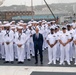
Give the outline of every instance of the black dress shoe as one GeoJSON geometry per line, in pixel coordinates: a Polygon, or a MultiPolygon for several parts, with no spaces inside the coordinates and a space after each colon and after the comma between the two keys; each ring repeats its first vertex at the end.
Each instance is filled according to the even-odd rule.
{"type": "Polygon", "coordinates": [[[17,63],[20,64],[20,62],[17,63]]]}
{"type": "Polygon", "coordinates": [[[38,64],[38,62],[35,62],[35,64],[38,64]]]}
{"type": "Polygon", "coordinates": [[[32,56],[32,58],[35,58],[35,56],[32,56]]]}
{"type": "Polygon", "coordinates": [[[24,64],[24,62],[20,62],[22,61],[18,62],[18,64],[24,64]]]}
{"type": "Polygon", "coordinates": [[[14,60],[18,61],[18,59],[16,59],[14,60]]]}
{"type": "Polygon", "coordinates": [[[11,65],[12,64],[15,62],[11,61],[11,65]]]}
{"type": "Polygon", "coordinates": [[[2,58],[2,60],[5,60],[5,58],[2,58]]]}
{"type": "Polygon", "coordinates": [[[22,64],[24,64],[24,62],[19,62],[22,64]]]}
{"type": "Polygon", "coordinates": [[[31,59],[28,59],[28,61],[31,61],[31,59]]]}
{"type": "Polygon", "coordinates": [[[5,61],[4,63],[9,63],[9,61],[5,61]]]}
{"type": "Polygon", "coordinates": [[[43,64],[43,62],[40,63],[43,64]]]}

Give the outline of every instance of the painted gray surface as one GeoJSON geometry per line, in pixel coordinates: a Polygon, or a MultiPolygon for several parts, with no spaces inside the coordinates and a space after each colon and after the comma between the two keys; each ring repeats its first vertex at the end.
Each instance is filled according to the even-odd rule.
{"type": "MultiPolygon", "coordinates": [[[[40,64],[40,61],[38,62],[38,65],[36,65],[34,64],[35,62],[34,58],[31,59],[31,61],[25,60],[24,64],[18,64],[18,62],[15,60],[13,64],[10,63],[4,63],[4,60],[0,59],[0,66],[46,66],[46,67],[76,67],[74,64],[74,59],[73,62],[71,62],[71,65],[69,66],[69,65],[67,65],[67,63],[65,62],[65,65],[63,65],[61,66],[59,65],[59,62],[57,61],[57,64],[56,65],[51,64],[51,65],[46,64],[48,63],[48,53],[47,53],[47,50],[43,52],[43,57],[44,57],[43,65],[40,64]]],[[[40,59],[39,60],[40,60],[40,59]]]]}
{"type": "Polygon", "coordinates": [[[76,75],[76,73],[72,73],[60,72],[32,72],[31,75],[76,75]]]}

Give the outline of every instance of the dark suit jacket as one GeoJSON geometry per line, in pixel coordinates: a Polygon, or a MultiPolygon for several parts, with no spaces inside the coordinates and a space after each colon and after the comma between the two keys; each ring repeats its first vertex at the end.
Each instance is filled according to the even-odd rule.
{"type": "Polygon", "coordinates": [[[39,33],[39,38],[36,37],[36,34],[33,35],[33,37],[34,47],[37,46],[41,47],[43,44],[43,35],[39,33]]]}

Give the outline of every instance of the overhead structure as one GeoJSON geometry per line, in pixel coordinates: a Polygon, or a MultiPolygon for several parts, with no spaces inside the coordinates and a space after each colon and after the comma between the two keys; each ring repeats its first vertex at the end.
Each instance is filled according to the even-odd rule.
{"type": "Polygon", "coordinates": [[[48,8],[53,16],[56,21],[56,18],[54,14],[46,1],[47,0],[44,0],[45,3],[48,8]]]}

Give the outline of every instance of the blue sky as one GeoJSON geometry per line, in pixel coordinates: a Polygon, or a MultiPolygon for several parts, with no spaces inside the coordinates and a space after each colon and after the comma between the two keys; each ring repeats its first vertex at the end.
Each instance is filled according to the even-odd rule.
{"type": "MultiPolygon", "coordinates": [[[[2,6],[6,6],[17,5],[26,5],[30,6],[31,4],[31,0],[5,0],[2,6]]],[[[52,3],[67,3],[76,2],[76,0],[46,0],[47,2],[47,3],[51,4],[52,3]]],[[[33,0],[34,5],[39,5],[44,4],[43,0],[33,0]]]]}

